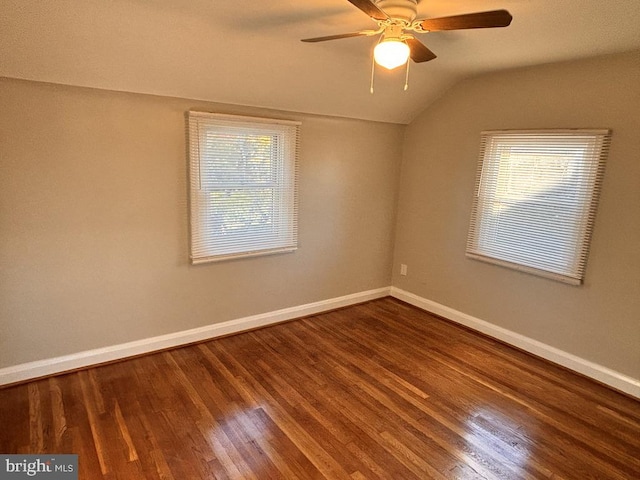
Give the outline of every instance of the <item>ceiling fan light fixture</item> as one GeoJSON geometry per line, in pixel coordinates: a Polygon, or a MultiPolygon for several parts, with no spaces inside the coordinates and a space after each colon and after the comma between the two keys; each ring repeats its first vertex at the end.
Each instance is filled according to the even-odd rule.
{"type": "Polygon", "coordinates": [[[395,38],[391,38],[389,39],[385,39],[378,44],[374,50],[374,58],[376,63],[381,66],[390,70],[391,70],[405,64],[408,60],[410,55],[410,48],[405,42],[395,38]]]}

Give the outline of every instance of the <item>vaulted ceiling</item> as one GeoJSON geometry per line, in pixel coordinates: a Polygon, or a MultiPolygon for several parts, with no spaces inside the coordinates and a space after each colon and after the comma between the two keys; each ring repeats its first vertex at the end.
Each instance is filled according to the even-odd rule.
{"type": "Polygon", "coordinates": [[[344,33],[375,27],[374,23],[346,0],[1,0],[0,5],[0,76],[106,89],[171,96],[407,124],[441,94],[462,78],[491,71],[640,49],[640,0],[419,0],[418,18],[435,17],[507,8],[515,19],[508,28],[436,32],[420,35],[420,40],[439,56],[431,62],[411,65],[408,91],[403,91],[405,70],[376,71],[375,92],[370,95],[371,54],[376,38],[362,37],[311,44],[299,42],[303,38],[344,33]]]}

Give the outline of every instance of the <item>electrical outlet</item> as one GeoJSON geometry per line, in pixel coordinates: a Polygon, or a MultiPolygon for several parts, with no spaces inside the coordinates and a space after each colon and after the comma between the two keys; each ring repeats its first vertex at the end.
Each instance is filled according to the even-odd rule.
{"type": "Polygon", "coordinates": [[[400,275],[405,276],[407,275],[407,265],[405,264],[401,264],[400,267],[400,275]]]}

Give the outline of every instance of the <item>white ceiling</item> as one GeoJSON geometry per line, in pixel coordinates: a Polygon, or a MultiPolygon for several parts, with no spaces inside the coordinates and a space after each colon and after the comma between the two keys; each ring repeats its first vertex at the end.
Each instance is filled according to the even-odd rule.
{"type": "Polygon", "coordinates": [[[403,91],[404,71],[385,72],[377,69],[375,94],[369,94],[371,51],[375,38],[361,37],[311,44],[298,41],[303,38],[351,32],[376,26],[368,17],[345,0],[0,0],[0,76],[133,92],[137,92],[407,124],[445,90],[464,77],[490,71],[640,49],[640,0],[420,0],[418,18],[433,17],[507,8],[515,18],[510,27],[502,28],[428,33],[419,37],[439,58],[427,63],[411,65],[409,91],[403,91]]]}

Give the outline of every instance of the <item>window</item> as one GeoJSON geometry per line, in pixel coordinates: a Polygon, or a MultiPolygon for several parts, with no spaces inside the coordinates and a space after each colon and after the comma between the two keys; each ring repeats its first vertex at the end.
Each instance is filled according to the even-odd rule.
{"type": "Polygon", "coordinates": [[[468,257],[521,270],[577,285],[582,283],[591,235],[604,168],[604,164],[610,141],[610,130],[549,130],[545,131],[491,131],[482,133],[481,149],[466,253],[468,257]]]}
{"type": "Polygon", "coordinates": [[[190,172],[191,259],[193,264],[250,256],[292,251],[297,248],[297,155],[300,123],[296,122],[198,112],[188,112],[190,172]]]}

